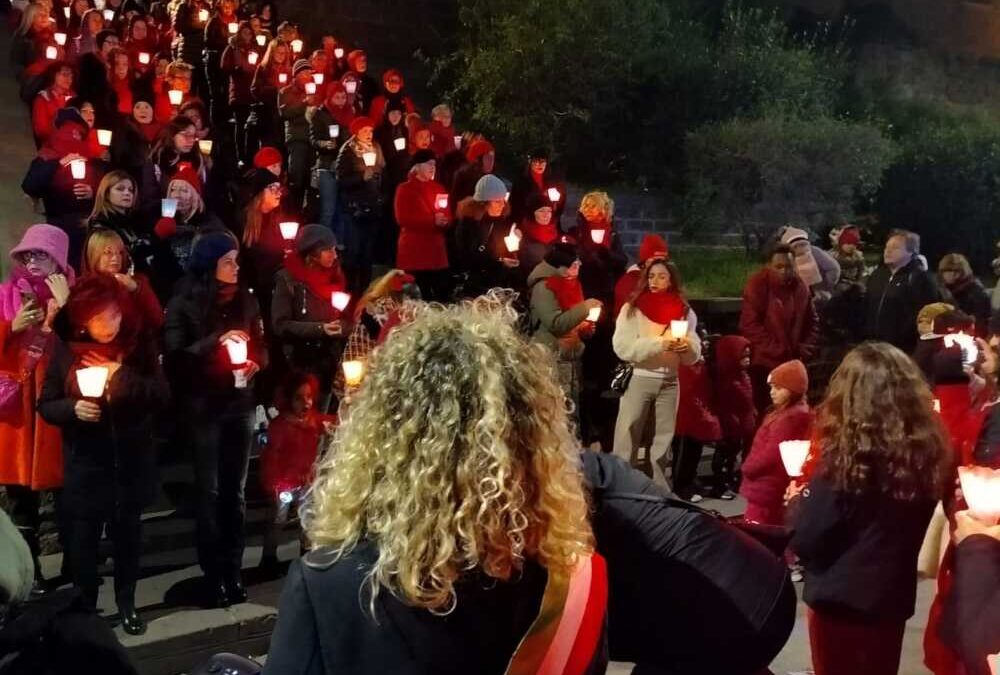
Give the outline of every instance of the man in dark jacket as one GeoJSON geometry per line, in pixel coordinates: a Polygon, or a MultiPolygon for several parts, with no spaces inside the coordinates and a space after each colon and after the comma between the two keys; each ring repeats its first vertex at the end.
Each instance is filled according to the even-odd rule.
{"type": "Polygon", "coordinates": [[[878,267],[869,277],[866,288],[866,336],[870,339],[888,342],[908,354],[912,353],[917,343],[916,318],[921,308],[928,304],[940,301],[941,294],[932,277],[922,267],[917,257],[916,236],[902,230],[894,230],[886,243],[883,255],[884,264],[878,267]]]}

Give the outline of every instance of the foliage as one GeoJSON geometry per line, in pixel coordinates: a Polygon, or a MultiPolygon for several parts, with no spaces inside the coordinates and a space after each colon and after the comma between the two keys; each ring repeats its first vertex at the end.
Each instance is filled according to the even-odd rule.
{"type": "Polygon", "coordinates": [[[821,117],[808,119],[780,116],[769,116],[761,119],[737,119],[703,128],[690,134],[687,145],[689,189],[685,201],[684,227],[689,234],[735,226],[743,232],[747,250],[760,247],[776,226],[789,223],[817,228],[842,222],[853,214],[856,200],[872,195],[877,190],[883,172],[891,163],[896,151],[893,142],[872,125],[821,117]]]}
{"type": "Polygon", "coordinates": [[[695,247],[673,247],[672,258],[679,268],[684,285],[685,293],[689,298],[740,297],[747,280],[760,266],[760,262],[750,257],[743,249],[695,247]]]}

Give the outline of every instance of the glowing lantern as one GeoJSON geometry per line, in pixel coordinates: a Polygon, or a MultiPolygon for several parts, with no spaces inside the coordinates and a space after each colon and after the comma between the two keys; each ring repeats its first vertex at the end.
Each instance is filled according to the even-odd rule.
{"type": "Polygon", "coordinates": [[[687,320],[672,320],[670,326],[671,337],[675,339],[680,339],[686,337],[688,333],[689,325],[687,320]]]}
{"type": "Polygon", "coordinates": [[[941,404],[939,399],[935,398],[932,403],[933,408],[934,412],[939,413],[940,415],[941,409],[941,404]]]}
{"type": "Polygon", "coordinates": [[[305,91],[307,95],[315,95],[317,89],[317,85],[313,82],[309,82],[304,85],[305,91]]]}
{"type": "Polygon", "coordinates": [[[801,477],[804,464],[809,454],[811,442],[806,440],[794,440],[779,442],[779,451],[787,474],[791,477],[801,477]]]}
{"type": "Polygon", "coordinates": [[[339,291],[334,291],[331,296],[332,306],[339,311],[343,312],[349,304],[351,298],[350,294],[339,291]]]}
{"type": "Polygon", "coordinates": [[[602,244],[605,239],[607,230],[603,229],[595,229],[590,231],[590,235],[592,240],[595,244],[602,244]]]}
{"type": "Polygon", "coordinates": [[[587,316],[587,320],[591,322],[598,322],[601,312],[601,307],[594,307],[589,310],[587,316]]]}
{"type": "Polygon", "coordinates": [[[462,146],[463,137],[460,135],[455,135],[453,139],[455,147],[455,148],[460,150],[462,146]]]}
{"type": "Polygon", "coordinates": [[[54,39],[58,46],[63,46],[66,44],[67,37],[66,33],[58,32],[54,34],[54,39]]]}
{"type": "Polygon", "coordinates": [[[104,9],[103,12],[103,17],[106,22],[112,22],[114,18],[114,10],[110,9],[104,9]]]}
{"type": "Polygon", "coordinates": [[[184,93],[180,90],[172,89],[168,91],[168,95],[171,105],[176,106],[180,106],[183,100],[184,93]]]}
{"type": "Polygon", "coordinates": [[[442,193],[436,195],[435,200],[435,205],[437,209],[442,210],[446,210],[448,207],[448,203],[449,199],[448,194],[442,193]]]}
{"type": "Polygon", "coordinates": [[[204,155],[210,155],[212,151],[213,144],[212,140],[204,139],[206,140],[199,140],[199,146],[200,152],[204,155]]]}
{"type": "Polygon", "coordinates": [[[394,139],[394,146],[397,151],[403,151],[406,147],[406,138],[402,137],[394,139]]]}
{"type": "Polygon", "coordinates": [[[149,53],[145,52],[140,52],[138,55],[138,59],[139,63],[143,65],[147,65],[150,63],[151,57],[149,53]]]}
{"type": "Polygon", "coordinates": [[[70,161],[71,176],[77,180],[83,180],[86,176],[86,161],[81,159],[70,161]]]}
{"type": "Polygon", "coordinates": [[[165,198],[161,200],[161,216],[165,218],[174,218],[176,214],[178,203],[177,199],[169,198],[165,198]]]}
{"type": "Polygon", "coordinates": [[[302,53],[303,48],[303,41],[300,39],[296,39],[291,42],[292,51],[296,54],[302,53]]]}
{"type": "Polygon", "coordinates": [[[364,373],[364,365],[362,361],[354,360],[343,362],[342,366],[345,377],[345,381],[348,386],[355,387],[361,383],[364,373]]]}
{"type": "Polygon", "coordinates": [[[554,187],[547,190],[547,196],[551,202],[556,203],[560,201],[561,195],[558,189],[554,187]]]}
{"type": "Polygon", "coordinates": [[[334,51],[334,54],[337,59],[342,59],[344,56],[345,52],[346,51],[342,48],[337,47],[334,51]]]}
{"type": "Polygon", "coordinates": [[[58,52],[57,47],[53,46],[48,46],[45,51],[45,55],[46,59],[50,60],[54,60],[58,57],[58,52]]]}
{"type": "Polygon", "coordinates": [[[374,167],[376,163],[377,157],[376,152],[364,152],[363,155],[363,159],[365,166],[370,167],[374,167]]]}
{"type": "Polygon", "coordinates": [[[94,366],[76,370],[76,376],[77,382],[82,396],[86,398],[99,398],[103,395],[109,374],[109,369],[104,366],[94,366]]]}
{"type": "Polygon", "coordinates": [[[201,9],[198,14],[198,20],[203,23],[207,22],[209,18],[209,13],[207,9],[201,9]]]}
{"type": "Polygon", "coordinates": [[[294,240],[298,230],[299,224],[293,221],[279,222],[279,228],[283,239],[289,241],[294,240]]]}
{"type": "Polygon", "coordinates": [[[288,82],[288,77],[287,73],[279,73],[278,77],[278,81],[280,84],[284,84],[288,82]]]}
{"type": "Polygon", "coordinates": [[[96,133],[99,145],[106,147],[110,146],[112,139],[112,131],[104,129],[98,129],[96,133]]]}
{"type": "Polygon", "coordinates": [[[357,90],[357,82],[354,80],[349,80],[344,83],[345,89],[348,94],[355,94],[357,90]]]}
{"type": "Polygon", "coordinates": [[[515,253],[519,250],[519,246],[521,237],[517,234],[515,226],[512,226],[509,234],[504,237],[504,242],[507,248],[511,253],[515,253]]]}
{"type": "Polygon", "coordinates": [[[970,514],[984,523],[995,524],[1000,518],[1000,469],[992,469],[980,466],[963,466],[958,468],[962,492],[969,507],[970,514]]]}

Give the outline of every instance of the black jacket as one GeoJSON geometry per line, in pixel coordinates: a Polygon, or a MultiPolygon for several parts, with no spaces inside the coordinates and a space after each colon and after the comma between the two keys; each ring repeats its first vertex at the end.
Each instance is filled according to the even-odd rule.
{"type": "Polygon", "coordinates": [[[501,261],[502,257],[517,258],[516,254],[509,253],[503,239],[508,235],[513,223],[507,210],[500,216],[494,217],[486,213],[485,206],[469,197],[458,203],[456,211],[457,224],[455,230],[457,253],[455,259],[462,273],[466,275],[463,293],[466,297],[475,297],[494,287],[515,288],[519,283],[520,275],[517,268],[507,268],[501,261]]]}
{"type": "Polygon", "coordinates": [[[935,500],[903,502],[884,495],[853,496],[836,491],[821,470],[793,504],[794,533],[790,546],[800,557],[805,569],[804,600],[812,609],[870,620],[904,621],[913,615],[916,590],[917,556],[935,505],[935,500]]]}
{"type": "Polygon", "coordinates": [[[163,301],[169,298],[171,287],[178,277],[180,271],[168,244],[156,236],[145,217],[137,211],[126,214],[113,214],[93,216],[88,222],[89,229],[102,228],[112,230],[120,236],[125,245],[136,272],[144,274],[149,278],[158,297],[163,301]]]}
{"type": "Polygon", "coordinates": [[[978,279],[972,279],[957,288],[947,288],[948,292],[956,308],[975,319],[976,334],[985,337],[987,332],[992,310],[989,294],[978,279]]]}
{"type": "Polygon", "coordinates": [[[364,164],[363,154],[356,144],[356,139],[353,137],[342,146],[335,163],[335,168],[340,198],[347,212],[356,217],[368,217],[377,218],[381,216],[383,204],[382,175],[385,169],[385,159],[381,148],[378,143],[373,141],[373,150],[376,154],[376,164],[370,168],[364,164]]]}
{"type": "MultiPolygon", "coordinates": [[[[538,196],[546,197],[531,176],[529,167],[513,181],[510,193],[510,200],[512,217],[518,222],[533,215],[529,205],[532,198],[538,196]]],[[[554,222],[558,225],[566,204],[566,189],[564,183],[553,178],[551,168],[547,168],[543,176],[543,183],[546,191],[553,187],[559,190],[561,197],[553,212],[554,222]]]]}
{"type": "Polygon", "coordinates": [[[1000,541],[984,535],[974,535],[967,538],[955,548],[954,573],[954,583],[945,605],[940,634],[943,640],[958,653],[964,664],[968,675],[989,675],[989,670],[986,666],[986,656],[1000,653],[1000,541]]]}
{"type": "Polygon", "coordinates": [[[922,269],[915,256],[912,261],[892,274],[886,265],[879,266],[869,277],[866,288],[866,336],[870,339],[885,341],[897,347],[908,354],[912,353],[917,342],[916,317],[922,307],[941,299],[941,293],[932,276],[922,269]]]}

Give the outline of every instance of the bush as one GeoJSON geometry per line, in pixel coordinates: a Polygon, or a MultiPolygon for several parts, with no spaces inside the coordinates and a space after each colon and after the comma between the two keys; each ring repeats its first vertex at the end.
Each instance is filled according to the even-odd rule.
{"type": "Polygon", "coordinates": [[[896,152],[894,144],[875,126],[823,117],[810,119],[770,116],[762,119],[746,120],[739,119],[703,128],[688,135],[686,152],[688,159],[688,190],[685,198],[683,224],[686,233],[695,236],[702,232],[737,227],[743,232],[747,251],[759,248],[776,227],[790,223],[818,228],[841,223],[853,215],[856,202],[873,194],[879,186],[882,173],[890,164],[896,152]]]}

